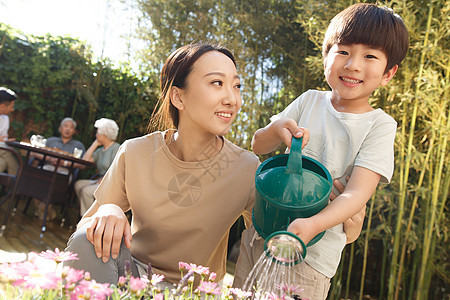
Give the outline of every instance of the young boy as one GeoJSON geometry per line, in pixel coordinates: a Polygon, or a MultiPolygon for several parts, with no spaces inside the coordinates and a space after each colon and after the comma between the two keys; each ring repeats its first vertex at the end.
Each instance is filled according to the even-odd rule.
{"type": "MultiPolygon", "coordinates": [[[[16,94],[11,90],[4,87],[0,87],[0,147],[8,147],[4,142],[8,140],[9,120],[9,115],[14,109],[15,101],[17,98],[16,94]]],[[[0,172],[5,172],[5,171],[9,174],[16,174],[18,167],[18,163],[16,159],[10,152],[6,151],[0,150],[0,172]]]]}
{"type": "MultiPolygon", "coordinates": [[[[312,217],[294,220],[287,229],[299,236],[306,244],[316,235],[326,229],[325,235],[315,244],[308,248],[304,263],[298,264],[295,268],[300,277],[299,286],[305,290],[299,296],[311,299],[326,299],[330,284],[330,278],[334,276],[339,263],[342,251],[347,241],[343,227],[343,223],[364,207],[380,181],[388,183],[393,173],[394,153],[393,147],[397,124],[394,119],[380,109],[373,109],[369,103],[369,97],[377,87],[386,85],[393,77],[406,54],[409,44],[407,30],[400,17],[388,9],[372,4],[359,3],[349,7],[334,17],[327,30],[323,44],[323,56],[325,76],[331,91],[309,90],[294,101],[281,113],[272,117],[270,124],[255,133],[252,143],[253,151],[257,154],[269,153],[283,142],[290,148],[292,136],[298,137],[306,133],[305,140],[309,129],[309,141],[301,153],[319,161],[329,170],[333,180],[338,180],[343,184],[349,179],[344,191],[319,213],[312,217]]],[[[243,233],[240,256],[237,263],[234,285],[241,287],[253,266],[263,251],[263,240],[255,234],[255,229],[251,227],[243,233]]]]}

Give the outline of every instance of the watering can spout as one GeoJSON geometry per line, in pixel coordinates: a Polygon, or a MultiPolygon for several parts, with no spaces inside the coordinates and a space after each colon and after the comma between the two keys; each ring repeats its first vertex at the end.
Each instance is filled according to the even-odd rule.
{"type": "Polygon", "coordinates": [[[298,263],[303,261],[305,257],[307,252],[305,243],[296,235],[290,232],[286,231],[277,231],[268,236],[264,244],[265,251],[267,256],[273,259],[273,261],[283,265],[294,265],[298,263]]]}

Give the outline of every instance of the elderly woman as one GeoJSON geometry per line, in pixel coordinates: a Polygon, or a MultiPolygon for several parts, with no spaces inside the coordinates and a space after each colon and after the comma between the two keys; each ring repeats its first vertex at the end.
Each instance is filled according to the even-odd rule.
{"type": "Polygon", "coordinates": [[[83,216],[84,214],[94,201],[94,193],[112,162],[119,148],[119,143],[115,142],[119,129],[115,121],[110,119],[102,118],[95,122],[94,127],[97,127],[96,138],[89,148],[88,148],[83,156],[83,159],[96,163],[98,173],[96,179],[82,179],[75,182],[74,190],[80,201],[80,215],[83,216]]]}

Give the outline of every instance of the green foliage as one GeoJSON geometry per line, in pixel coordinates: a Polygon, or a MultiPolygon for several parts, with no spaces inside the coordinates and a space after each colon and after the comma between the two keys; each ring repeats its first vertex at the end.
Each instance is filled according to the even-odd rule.
{"type": "Polygon", "coordinates": [[[153,80],[153,75],[146,80],[137,77],[125,66],[119,69],[113,68],[108,60],[94,62],[89,48],[80,41],[67,37],[54,37],[49,35],[41,37],[33,36],[18,32],[0,23],[0,84],[14,90],[20,98],[16,103],[16,111],[13,113],[11,127],[14,132],[12,136],[22,140],[35,132],[45,136],[58,135],[58,127],[61,119],[67,116],[73,117],[79,124],[77,137],[88,147],[94,139],[95,130],[93,126],[94,120],[104,117],[113,119],[118,123],[120,130],[118,141],[145,134],[147,123],[157,99],[155,92],[156,85],[153,80]]]}
{"type": "Polygon", "coordinates": [[[249,149],[251,138],[257,129],[268,124],[270,116],[280,111],[297,96],[307,88],[316,85],[305,71],[305,56],[315,52],[297,19],[300,12],[293,1],[245,1],[235,0],[219,1],[203,0],[197,1],[157,0],[136,0],[144,18],[151,26],[141,26],[139,36],[149,42],[148,51],[144,52],[142,60],[148,62],[146,70],[158,70],[170,52],[185,44],[200,41],[210,41],[224,44],[235,54],[238,64],[238,71],[241,76],[243,105],[241,112],[229,136],[234,141],[239,145],[249,149]]]}

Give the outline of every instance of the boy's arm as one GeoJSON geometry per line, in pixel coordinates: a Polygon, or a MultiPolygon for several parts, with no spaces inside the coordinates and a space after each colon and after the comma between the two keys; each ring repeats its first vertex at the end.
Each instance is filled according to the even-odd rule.
{"type": "Polygon", "coordinates": [[[356,214],[361,210],[372,195],[376,188],[380,179],[381,175],[363,167],[355,166],[350,177],[350,179],[343,193],[339,195],[336,199],[332,201],[321,211],[317,214],[308,218],[299,218],[295,220],[289,225],[288,230],[297,235],[307,244],[314,236],[323,231],[342,223],[356,214]]]}
{"type": "Polygon", "coordinates": [[[265,154],[274,151],[283,141],[290,149],[292,137],[294,136],[297,138],[303,137],[302,148],[306,145],[309,140],[309,130],[305,128],[298,127],[296,122],[292,119],[287,118],[283,118],[275,121],[269,124],[265,127],[257,130],[254,135],[252,141],[252,149],[255,154],[265,154]]]}
{"type": "MultiPolygon", "coordinates": [[[[356,214],[343,222],[343,228],[346,235],[347,240],[347,244],[352,243],[357,240],[361,233],[364,222],[366,208],[365,204],[362,209],[356,214]]],[[[339,193],[337,195],[332,192],[331,191],[330,198],[331,201],[335,200],[340,194],[344,192],[346,186],[338,180],[334,180],[333,185],[339,193]]],[[[348,181],[350,176],[346,176],[346,184],[348,181]]]]}

